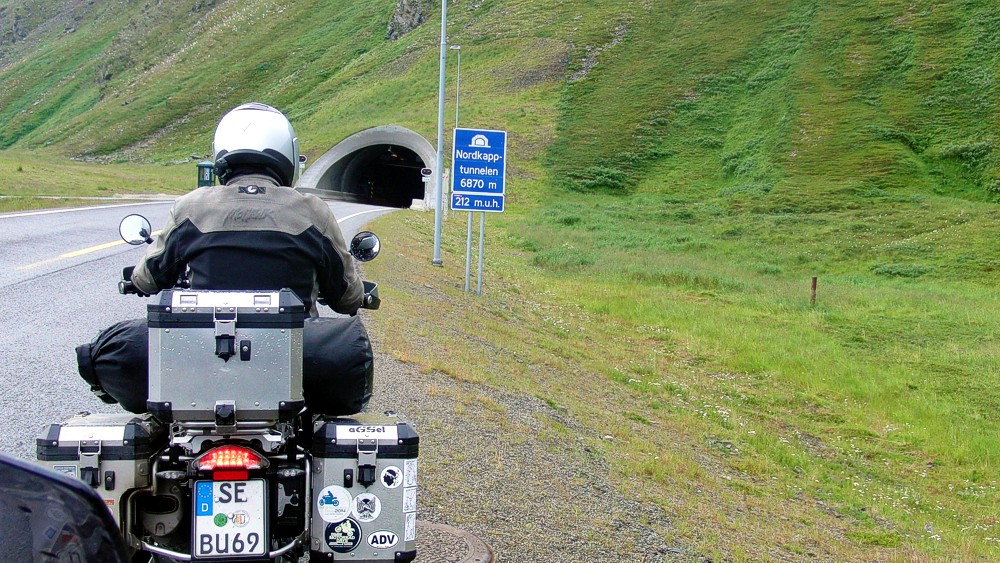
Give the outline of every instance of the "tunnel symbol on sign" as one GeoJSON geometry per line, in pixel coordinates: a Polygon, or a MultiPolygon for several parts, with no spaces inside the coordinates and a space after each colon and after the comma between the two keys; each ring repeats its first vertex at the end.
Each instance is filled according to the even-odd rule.
{"type": "Polygon", "coordinates": [[[476,135],[471,138],[470,145],[471,147],[484,148],[491,148],[488,140],[485,135],[476,135]]]}

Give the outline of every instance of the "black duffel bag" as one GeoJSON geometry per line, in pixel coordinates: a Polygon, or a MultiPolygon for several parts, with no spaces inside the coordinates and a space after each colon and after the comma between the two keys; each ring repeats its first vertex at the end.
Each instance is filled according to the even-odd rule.
{"type": "Polygon", "coordinates": [[[368,334],[359,316],[350,317],[308,318],[304,321],[303,338],[303,396],[307,406],[315,414],[331,416],[341,416],[359,413],[365,408],[373,393],[374,377],[373,351],[368,334]]]}
{"type": "Polygon", "coordinates": [[[76,350],[79,373],[90,386],[92,391],[105,403],[119,403],[130,412],[139,414],[146,411],[146,402],[148,395],[148,331],[146,319],[133,319],[119,322],[102,331],[93,342],[78,346],[76,350]]]}
{"type": "MultiPolygon", "coordinates": [[[[303,394],[306,404],[313,413],[331,416],[351,415],[362,411],[372,396],[374,367],[372,347],[367,332],[358,316],[330,318],[309,318],[305,320],[303,332],[303,394]]],[[[123,408],[134,413],[145,413],[148,394],[148,330],[146,319],[134,319],[117,323],[101,332],[93,342],[80,345],[76,349],[79,373],[99,398],[107,403],[120,403],[123,408]]]]}

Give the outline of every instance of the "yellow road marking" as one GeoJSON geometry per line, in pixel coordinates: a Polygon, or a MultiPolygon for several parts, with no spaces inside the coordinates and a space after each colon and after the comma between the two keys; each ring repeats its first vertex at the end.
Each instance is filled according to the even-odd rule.
{"type": "MultiPolygon", "coordinates": [[[[114,241],[115,242],[106,243],[62,254],[56,257],[31,264],[17,267],[18,270],[27,270],[32,269],[64,259],[73,258],[85,255],[94,252],[114,247],[120,245],[126,244],[124,240],[114,241]]],[[[151,234],[155,236],[160,235],[160,230],[151,234]]]]}
{"type": "Polygon", "coordinates": [[[115,241],[116,242],[107,243],[71,252],[60,255],[59,258],[71,258],[83,255],[100,250],[120,245],[125,244],[125,240],[115,241]]]}

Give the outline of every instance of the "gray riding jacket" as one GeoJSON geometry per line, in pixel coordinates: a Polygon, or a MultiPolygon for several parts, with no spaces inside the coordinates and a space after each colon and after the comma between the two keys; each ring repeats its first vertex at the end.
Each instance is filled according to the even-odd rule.
{"type": "Polygon", "coordinates": [[[139,291],[149,294],[174,286],[180,274],[190,267],[191,288],[198,289],[241,290],[273,290],[289,287],[302,299],[308,311],[315,317],[317,296],[322,296],[336,312],[348,314],[356,312],[363,299],[363,285],[356,272],[353,258],[347,251],[343,235],[328,205],[317,197],[279,186],[268,176],[244,175],[232,179],[227,185],[200,188],[176,200],[165,225],[133,272],[132,280],[139,291]]]}

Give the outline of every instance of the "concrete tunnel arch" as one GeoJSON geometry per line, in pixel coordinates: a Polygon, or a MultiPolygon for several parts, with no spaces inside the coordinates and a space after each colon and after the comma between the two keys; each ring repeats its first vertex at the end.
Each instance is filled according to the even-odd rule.
{"type": "Polygon", "coordinates": [[[404,208],[414,207],[436,207],[436,185],[432,174],[425,183],[420,170],[436,166],[437,152],[424,137],[404,127],[390,125],[376,127],[359,132],[343,140],[312,163],[301,176],[297,188],[301,191],[335,199],[404,208]]]}

